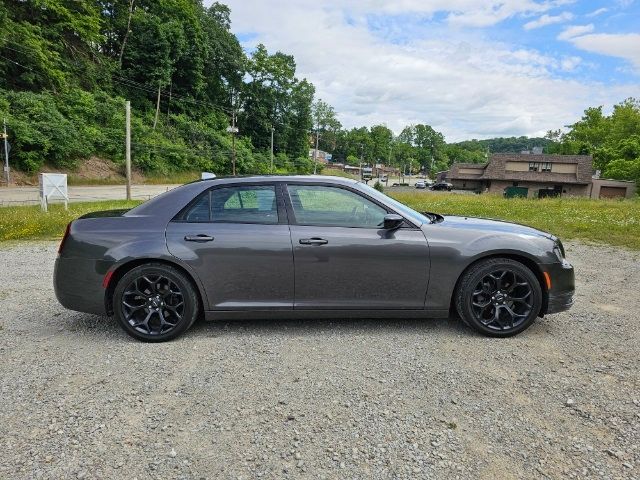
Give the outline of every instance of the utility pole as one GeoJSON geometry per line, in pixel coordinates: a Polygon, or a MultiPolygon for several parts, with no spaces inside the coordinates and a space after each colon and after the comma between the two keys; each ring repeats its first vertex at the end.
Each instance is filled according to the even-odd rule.
{"type": "Polygon", "coordinates": [[[6,118],[3,119],[4,131],[3,136],[4,140],[5,162],[5,167],[4,167],[6,183],[8,188],[10,180],[9,165],[9,156],[8,139],[6,122],[6,118]]]}
{"type": "Polygon", "coordinates": [[[125,155],[126,163],[126,199],[131,201],[131,134],[130,101],[127,100],[125,104],[126,112],[126,130],[125,145],[126,157],[125,155]]]}
{"type": "Polygon", "coordinates": [[[314,176],[317,172],[317,157],[319,141],[319,129],[317,126],[316,131],[316,136],[315,147],[313,156],[314,166],[314,176]]]}
{"type": "Polygon", "coordinates": [[[385,173],[386,182],[385,183],[387,187],[388,185],[388,179],[393,168],[391,158],[392,160],[392,150],[393,146],[392,142],[389,146],[389,154],[388,163],[389,171],[385,173]]]}
{"type": "Polygon", "coordinates": [[[235,125],[236,120],[235,107],[232,113],[232,173],[235,177],[236,173],[236,155],[235,138],[237,129],[235,125]]]}
{"type": "Polygon", "coordinates": [[[155,131],[158,120],[160,104],[161,94],[161,86],[160,82],[158,88],[157,101],[156,110],[154,122],[153,127],[153,131],[154,129],[155,131]]]}
{"type": "Polygon", "coordinates": [[[273,174],[274,158],[274,128],[272,125],[271,130],[271,142],[270,161],[271,161],[270,166],[270,173],[273,174]]]}
{"type": "Polygon", "coordinates": [[[229,127],[227,127],[227,132],[232,134],[232,175],[235,176],[236,174],[236,156],[235,137],[238,130],[236,126],[236,114],[235,107],[232,111],[231,117],[232,125],[229,127]]]}

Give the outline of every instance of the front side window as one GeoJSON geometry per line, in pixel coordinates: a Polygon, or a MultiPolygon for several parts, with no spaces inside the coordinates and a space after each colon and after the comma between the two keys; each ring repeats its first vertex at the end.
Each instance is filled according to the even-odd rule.
{"type": "Polygon", "coordinates": [[[216,222],[239,223],[261,223],[274,224],[278,223],[278,216],[275,190],[275,186],[236,186],[213,189],[202,195],[183,216],[183,220],[189,222],[216,222]]]}
{"type": "Polygon", "coordinates": [[[336,187],[311,185],[289,185],[288,190],[297,224],[310,225],[335,226],[367,228],[380,228],[383,224],[386,210],[363,196],[352,191],[336,187]]]}

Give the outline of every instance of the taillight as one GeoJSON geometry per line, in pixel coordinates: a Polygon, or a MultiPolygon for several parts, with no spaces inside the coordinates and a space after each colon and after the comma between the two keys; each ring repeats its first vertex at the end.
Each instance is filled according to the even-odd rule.
{"type": "Polygon", "coordinates": [[[71,221],[66,227],[65,232],[59,246],[58,251],[59,254],[63,252],[62,251],[64,247],[64,245],[70,233],[71,221]]]}

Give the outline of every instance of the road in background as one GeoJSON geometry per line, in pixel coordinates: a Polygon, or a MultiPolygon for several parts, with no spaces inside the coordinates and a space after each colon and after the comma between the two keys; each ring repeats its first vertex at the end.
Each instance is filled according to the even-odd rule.
{"type": "MultiPolygon", "coordinates": [[[[69,200],[72,202],[106,200],[122,200],[126,199],[126,189],[124,185],[109,185],[105,186],[69,186],[69,200]]],[[[0,189],[0,206],[32,205],[39,204],[39,191],[38,187],[12,187],[0,189]]],[[[180,185],[173,184],[171,185],[132,185],[132,199],[136,200],[147,200],[180,185]]]]}
{"type": "MultiPolygon", "coordinates": [[[[105,186],[69,186],[69,198],[71,202],[107,200],[122,200],[126,199],[126,190],[124,185],[109,185],[105,186]]],[[[0,207],[23,205],[35,205],[40,203],[39,197],[38,187],[9,187],[11,188],[0,188],[0,207]]],[[[132,185],[132,198],[135,200],[147,200],[178,186],[178,184],[171,184],[167,185],[132,185]]],[[[389,186],[384,188],[387,193],[394,192],[416,191],[417,192],[431,192],[427,189],[417,189],[413,186],[393,187],[390,179],[389,186]]],[[[471,194],[475,192],[459,190],[451,193],[458,193],[471,194]]],[[[373,185],[371,180],[368,184],[373,185]]]]}

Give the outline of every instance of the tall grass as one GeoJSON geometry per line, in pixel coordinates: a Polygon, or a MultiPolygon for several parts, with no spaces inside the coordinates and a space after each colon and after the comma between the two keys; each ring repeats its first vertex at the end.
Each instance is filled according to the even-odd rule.
{"type": "Polygon", "coordinates": [[[69,209],[65,210],[63,204],[55,204],[49,205],[49,212],[41,212],[40,206],[21,206],[0,208],[0,241],[31,239],[51,239],[61,237],[67,224],[72,220],[86,213],[101,210],[131,208],[139,204],[139,201],[102,201],[96,202],[69,203],[69,209]]]}
{"type": "Polygon", "coordinates": [[[391,196],[419,211],[429,211],[438,213],[499,219],[528,225],[554,234],[563,239],[576,239],[640,249],[640,199],[623,200],[594,200],[586,198],[569,197],[564,198],[526,199],[519,198],[507,199],[494,195],[464,195],[445,193],[417,192],[391,192],[391,196]]]}

